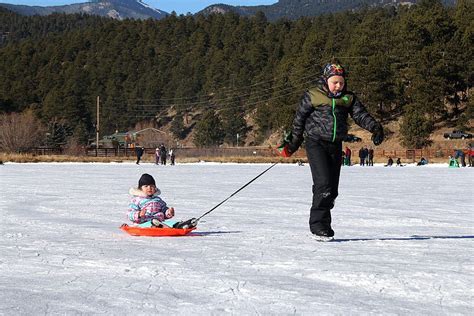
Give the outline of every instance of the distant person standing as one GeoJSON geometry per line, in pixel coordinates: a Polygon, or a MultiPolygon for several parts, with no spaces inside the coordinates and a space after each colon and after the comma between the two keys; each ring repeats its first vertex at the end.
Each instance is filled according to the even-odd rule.
{"type": "Polygon", "coordinates": [[[364,147],[361,147],[359,151],[360,166],[365,166],[366,154],[364,147]]]}
{"type": "Polygon", "coordinates": [[[350,166],[351,166],[351,155],[352,153],[350,148],[346,146],[345,151],[345,165],[350,166]]]}
{"type": "Polygon", "coordinates": [[[160,161],[160,152],[159,148],[156,148],[155,153],[155,164],[158,165],[159,165],[160,161]]]}
{"type": "Polygon", "coordinates": [[[138,165],[140,162],[141,158],[144,153],[144,147],[137,145],[135,148],[136,158],[137,156],[136,164],[138,165]]]}
{"type": "Polygon", "coordinates": [[[374,150],[370,147],[369,146],[368,153],[368,161],[367,165],[369,166],[373,166],[374,150]]]}
{"type": "Polygon", "coordinates": [[[166,165],[167,156],[167,152],[166,148],[163,143],[160,146],[159,150],[161,162],[162,165],[166,165]]]}
{"type": "Polygon", "coordinates": [[[169,153],[170,159],[170,163],[171,165],[175,165],[175,154],[173,149],[170,149],[169,153]]]}
{"type": "Polygon", "coordinates": [[[471,143],[468,147],[468,155],[469,167],[473,167],[474,165],[474,149],[471,143]]]}
{"type": "Polygon", "coordinates": [[[459,157],[461,164],[462,167],[466,167],[465,156],[464,151],[461,149],[457,149],[459,150],[455,150],[454,156],[455,157],[453,158],[457,160],[459,157]]]}

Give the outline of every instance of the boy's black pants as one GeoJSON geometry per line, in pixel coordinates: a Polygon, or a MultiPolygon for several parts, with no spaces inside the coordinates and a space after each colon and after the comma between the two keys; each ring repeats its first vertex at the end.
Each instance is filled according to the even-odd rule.
{"type": "Polygon", "coordinates": [[[340,175],[342,154],[342,142],[331,142],[320,140],[306,139],[306,147],[307,155],[311,170],[313,181],[313,188],[312,186],[313,195],[312,206],[310,212],[309,224],[311,232],[315,233],[321,230],[327,229],[331,229],[331,210],[334,206],[334,202],[338,194],[339,179],[340,175]]]}

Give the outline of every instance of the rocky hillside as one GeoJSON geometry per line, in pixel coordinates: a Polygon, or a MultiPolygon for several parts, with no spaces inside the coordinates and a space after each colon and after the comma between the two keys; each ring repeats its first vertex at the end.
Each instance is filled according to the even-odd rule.
{"type": "MultiPolygon", "coordinates": [[[[254,15],[261,10],[269,20],[273,21],[281,18],[294,19],[304,16],[317,16],[322,14],[340,12],[350,10],[356,10],[364,8],[393,6],[404,5],[411,5],[417,2],[417,0],[340,0],[336,1],[332,0],[280,0],[276,3],[271,5],[249,6],[233,6],[221,4],[212,5],[199,12],[203,14],[219,13],[234,12],[240,15],[249,16],[254,15]]],[[[457,0],[444,0],[443,3],[447,5],[454,5],[457,0]]]]}

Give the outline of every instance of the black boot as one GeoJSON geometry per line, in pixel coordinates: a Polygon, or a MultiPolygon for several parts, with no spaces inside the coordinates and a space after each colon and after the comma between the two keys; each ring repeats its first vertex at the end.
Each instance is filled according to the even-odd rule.
{"type": "Polygon", "coordinates": [[[197,225],[198,220],[195,218],[193,218],[185,221],[181,221],[173,225],[173,229],[174,228],[186,229],[196,227],[197,225]]]}
{"type": "Polygon", "coordinates": [[[313,236],[316,240],[321,241],[330,241],[334,240],[334,231],[330,228],[326,228],[328,229],[324,229],[313,231],[313,236]]]}
{"type": "Polygon", "coordinates": [[[151,220],[152,227],[163,228],[169,228],[171,227],[167,225],[155,218],[151,220]]]}

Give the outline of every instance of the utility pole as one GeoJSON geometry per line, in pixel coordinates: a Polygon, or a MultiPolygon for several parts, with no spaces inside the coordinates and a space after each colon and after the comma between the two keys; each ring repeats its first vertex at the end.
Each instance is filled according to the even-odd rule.
{"type": "Polygon", "coordinates": [[[100,105],[100,98],[101,97],[97,96],[97,101],[96,124],[96,157],[98,156],[99,142],[99,133],[100,127],[99,129],[100,117],[100,113],[99,109],[100,105]]]}

